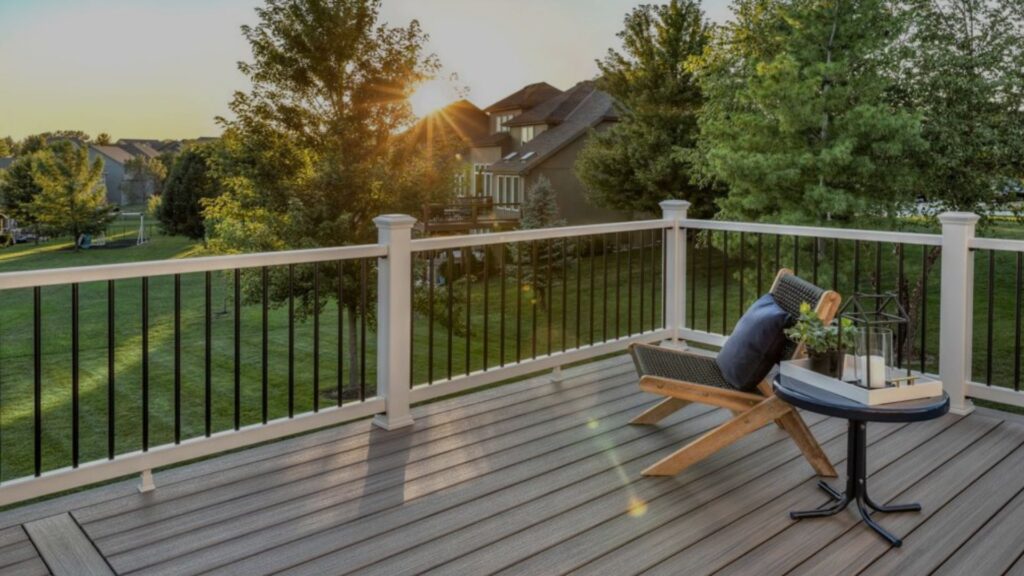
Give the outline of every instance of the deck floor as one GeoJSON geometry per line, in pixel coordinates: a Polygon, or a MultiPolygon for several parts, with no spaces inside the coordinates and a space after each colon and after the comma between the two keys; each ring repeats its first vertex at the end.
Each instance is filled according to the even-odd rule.
{"type": "MultiPolygon", "coordinates": [[[[415,408],[416,426],[386,433],[363,421],[246,450],[156,474],[157,490],[140,495],[129,480],[0,513],[0,574],[45,574],[48,570],[38,551],[56,548],[32,522],[70,513],[57,527],[79,527],[114,572],[122,574],[274,573],[305,574],[636,574],[1024,574],[1024,419],[980,408],[966,418],[952,416],[913,425],[870,425],[869,430],[870,487],[876,501],[921,501],[923,512],[881,516],[881,523],[906,539],[902,549],[892,549],[860,522],[852,509],[828,519],[791,521],[786,511],[824,504],[812,471],[780,429],[767,427],[673,478],[642,478],[640,470],[730,416],[727,412],[691,405],[656,427],[631,427],[627,421],[655,399],[638,391],[631,362],[621,356],[568,370],[561,384],[537,378],[415,408]]],[[[842,474],[846,447],[844,421],[806,414],[809,425],[842,474]]]]}

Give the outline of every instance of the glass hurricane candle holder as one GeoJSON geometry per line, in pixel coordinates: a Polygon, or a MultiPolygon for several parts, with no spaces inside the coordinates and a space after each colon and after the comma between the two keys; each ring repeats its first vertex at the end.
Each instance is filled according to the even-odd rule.
{"type": "Polygon", "coordinates": [[[884,388],[889,380],[890,369],[893,365],[893,334],[891,330],[885,329],[866,329],[859,332],[854,364],[855,380],[862,386],[868,388],[884,388]]]}

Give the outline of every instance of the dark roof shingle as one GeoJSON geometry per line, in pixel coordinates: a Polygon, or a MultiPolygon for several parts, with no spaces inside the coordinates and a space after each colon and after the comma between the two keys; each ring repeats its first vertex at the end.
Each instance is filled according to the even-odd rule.
{"type": "Polygon", "coordinates": [[[519,109],[524,110],[528,110],[562,93],[559,89],[545,82],[539,82],[527,86],[489,106],[484,111],[488,113],[519,109]]]}

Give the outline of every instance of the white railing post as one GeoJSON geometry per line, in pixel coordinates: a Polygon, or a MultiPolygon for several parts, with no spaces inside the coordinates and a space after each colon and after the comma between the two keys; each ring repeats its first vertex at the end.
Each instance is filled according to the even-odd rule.
{"type": "Polygon", "coordinates": [[[412,271],[411,232],[416,219],[408,215],[393,214],[376,217],[374,221],[378,229],[378,243],[387,246],[388,256],[379,258],[378,281],[377,395],[385,399],[386,412],[375,416],[374,424],[388,430],[413,425],[413,420],[410,413],[411,336],[409,332],[411,313],[411,277],[412,271]]]}
{"type": "Polygon", "coordinates": [[[973,411],[973,404],[966,397],[967,383],[971,377],[973,312],[974,260],[969,244],[975,235],[975,226],[980,217],[974,213],[960,212],[948,212],[938,215],[942,228],[940,323],[940,377],[950,398],[950,412],[963,415],[973,411]]]}
{"type": "Polygon", "coordinates": [[[680,330],[685,326],[686,302],[686,250],[685,231],[681,225],[687,218],[687,213],[690,203],[683,200],[667,200],[660,203],[663,213],[663,219],[673,222],[673,227],[666,231],[666,269],[664,275],[665,313],[666,327],[672,331],[671,339],[675,342],[679,340],[680,330]]]}

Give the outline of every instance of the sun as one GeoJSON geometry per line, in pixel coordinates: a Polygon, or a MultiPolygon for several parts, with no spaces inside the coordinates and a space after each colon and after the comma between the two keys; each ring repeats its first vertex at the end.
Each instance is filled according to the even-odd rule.
{"type": "Polygon", "coordinates": [[[422,118],[442,108],[456,100],[455,90],[449,83],[436,78],[422,82],[408,98],[413,112],[416,116],[422,118]]]}

